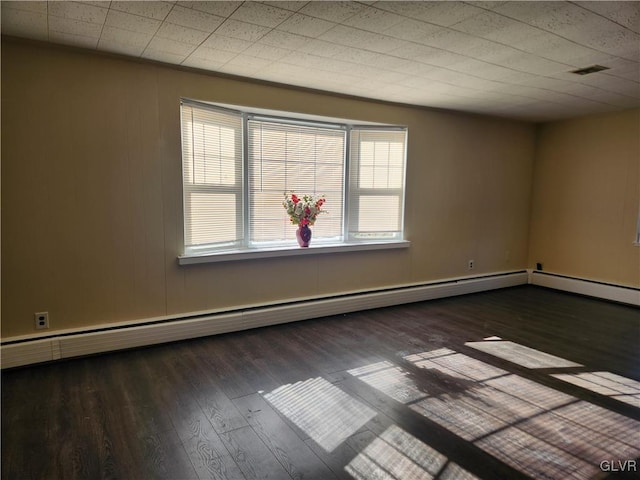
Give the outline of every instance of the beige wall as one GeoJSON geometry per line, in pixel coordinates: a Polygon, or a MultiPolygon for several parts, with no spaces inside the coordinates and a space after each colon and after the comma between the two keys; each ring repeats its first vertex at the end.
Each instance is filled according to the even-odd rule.
{"type": "Polygon", "coordinates": [[[215,77],[167,67],[2,39],[2,337],[35,333],[33,312],[50,311],[51,331],[209,310],[469,275],[466,261],[475,259],[475,274],[526,268],[535,127],[523,123],[369,102],[215,77]],[[410,249],[268,259],[187,266],[176,264],[182,246],[181,173],[179,102],[181,96],[211,101],[369,121],[402,124],[409,126],[406,230],[410,249]]]}
{"type": "Polygon", "coordinates": [[[640,205],[640,110],[635,109],[616,113],[545,124],[539,128],[535,166],[530,239],[529,266],[534,267],[537,262],[543,263],[543,269],[550,272],[622,285],[640,287],[640,247],[634,245],[640,205]]]}

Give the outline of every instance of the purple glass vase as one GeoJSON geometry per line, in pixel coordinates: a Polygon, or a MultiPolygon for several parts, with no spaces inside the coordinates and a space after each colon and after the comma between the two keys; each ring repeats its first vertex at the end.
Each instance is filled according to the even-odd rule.
{"type": "Polygon", "coordinates": [[[308,225],[299,226],[296,232],[296,236],[298,243],[300,247],[308,247],[312,236],[312,232],[308,225]]]}

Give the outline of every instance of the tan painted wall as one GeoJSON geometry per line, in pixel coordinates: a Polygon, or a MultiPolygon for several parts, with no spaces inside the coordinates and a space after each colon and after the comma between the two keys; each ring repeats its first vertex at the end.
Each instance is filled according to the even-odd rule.
{"type": "Polygon", "coordinates": [[[2,55],[2,338],[34,333],[33,312],[50,311],[51,331],[162,316],[455,277],[467,275],[467,261],[474,258],[476,274],[526,268],[535,131],[530,124],[362,101],[228,79],[122,59],[3,40],[2,55]],[[406,233],[412,244],[410,249],[256,260],[180,267],[176,260],[182,249],[181,160],[179,125],[179,97],[369,121],[404,124],[409,127],[406,233]]]}
{"type": "Polygon", "coordinates": [[[640,287],[640,247],[634,246],[640,203],[640,110],[635,109],[617,113],[594,116],[545,124],[539,130],[535,167],[530,242],[529,265],[534,268],[537,262],[542,262],[544,270],[560,274],[636,287],[640,287]]]}

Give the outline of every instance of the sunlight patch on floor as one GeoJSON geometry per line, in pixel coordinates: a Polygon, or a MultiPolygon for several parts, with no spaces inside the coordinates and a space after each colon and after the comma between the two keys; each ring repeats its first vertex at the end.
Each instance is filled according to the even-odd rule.
{"type": "Polygon", "coordinates": [[[568,374],[555,374],[551,376],[569,383],[632,405],[632,406],[640,408],[640,382],[608,372],[584,372],[586,373],[568,374]]]}
{"type": "Polygon", "coordinates": [[[550,368],[558,368],[579,367],[583,365],[543,352],[509,341],[492,341],[470,342],[465,343],[465,345],[478,350],[531,369],[550,368]]]}
{"type": "Polygon", "coordinates": [[[411,378],[408,372],[390,362],[385,361],[374,364],[376,368],[370,369],[362,367],[360,368],[349,370],[348,373],[364,382],[370,386],[384,393],[399,402],[406,404],[416,401],[425,397],[425,394],[419,390],[415,383],[411,378]]]}
{"type": "Polygon", "coordinates": [[[365,424],[375,417],[376,412],[321,377],[317,377],[292,384],[284,385],[269,393],[263,394],[264,398],[280,412],[289,419],[327,452],[332,451],[365,424]]]}
{"type": "Polygon", "coordinates": [[[344,469],[356,480],[414,480],[447,479],[451,478],[472,480],[478,478],[454,463],[448,461],[447,457],[425,444],[396,425],[392,425],[355,457],[344,469]]]}
{"type": "MultiPolygon", "coordinates": [[[[364,367],[358,370],[372,372],[354,376],[429,419],[523,473],[538,478],[591,478],[600,472],[599,463],[608,458],[633,459],[640,455],[640,447],[635,440],[640,430],[640,422],[449,349],[440,349],[406,356],[396,365],[388,361],[371,371],[364,367]]],[[[595,378],[581,374],[571,377],[598,383],[603,388],[616,389],[615,394],[633,395],[639,386],[634,381],[603,372],[596,372],[595,378]]],[[[540,356],[525,347],[529,365],[553,365],[558,367],[567,361],[539,352],[540,356]]],[[[363,458],[362,469],[372,467],[374,460],[363,458]]],[[[522,351],[518,346],[510,352],[522,351]]]]}

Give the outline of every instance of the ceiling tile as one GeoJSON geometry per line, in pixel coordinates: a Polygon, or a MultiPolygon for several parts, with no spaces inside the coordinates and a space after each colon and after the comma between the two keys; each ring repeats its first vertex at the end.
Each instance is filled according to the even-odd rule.
{"type": "Polygon", "coordinates": [[[244,76],[250,76],[254,75],[262,68],[266,66],[270,63],[268,60],[260,59],[253,57],[239,55],[219,68],[219,71],[230,74],[244,76]]]}
{"type": "Polygon", "coordinates": [[[242,5],[243,1],[181,1],[178,5],[225,18],[230,16],[234,11],[242,5]]]}
{"type": "Polygon", "coordinates": [[[349,47],[317,39],[310,39],[296,50],[307,53],[312,53],[319,56],[326,57],[336,57],[351,48],[349,47]]]}
{"type": "Polygon", "coordinates": [[[195,49],[194,45],[184,43],[164,38],[154,37],[149,43],[143,55],[144,56],[147,52],[152,50],[158,52],[162,52],[174,55],[185,57],[192,53],[195,49]]]}
{"type": "Polygon", "coordinates": [[[27,10],[8,8],[6,2],[2,2],[2,6],[1,25],[3,34],[36,39],[41,40],[48,40],[48,29],[47,14],[39,12],[31,12],[27,10]]]}
{"type": "Polygon", "coordinates": [[[323,40],[357,48],[361,48],[382,53],[386,53],[403,47],[407,44],[404,41],[379,34],[369,32],[341,25],[338,25],[319,37],[323,40]]]}
{"type": "Polygon", "coordinates": [[[49,33],[55,32],[88,37],[97,38],[101,35],[102,25],[95,23],[84,22],[67,18],[51,16],[49,19],[49,33]]]}
{"type": "MultiPolygon", "coordinates": [[[[109,9],[158,20],[164,20],[171,10],[174,4],[168,2],[152,1],[112,1],[109,9]]],[[[52,3],[67,3],[65,2],[49,2],[52,3]]]]}
{"type": "Polygon", "coordinates": [[[139,51],[140,54],[151,40],[152,36],[151,34],[122,29],[106,25],[103,28],[99,43],[100,47],[104,41],[104,45],[132,45],[132,51],[139,51]]]}
{"type": "Polygon", "coordinates": [[[384,30],[383,34],[399,39],[422,43],[424,39],[443,29],[443,27],[412,19],[405,19],[400,22],[384,30]]]}
{"type": "Polygon", "coordinates": [[[270,28],[239,21],[231,19],[227,19],[214,33],[229,37],[254,42],[261,38],[271,30],[270,28]]]}
{"type": "Polygon", "coordinates": [[[331,59],[297,51],[294,51],[281,59],[279,63],[284,63],[298,66],[310,69],[319,69],[327,71],[349,71],[350,64],[336,59],[331,59]]]}
{"type": "Polygon", "coordinates": [[[384,1],[375,3],[375,7],[410,18],[420,20],[442,26],[450,26],[479,14],[484,13],[484,10],[471,4],[457,1],[427,2],[418,1],[412,2],[396,1],[384,1]]]}
{"type": "Polygon", "coordinates": [[[103,30],[97,46],[98,49],[138,57],[140,56],[152,38],[151,34],[145,34],[119,29],[113,27],[105,26],[103,30]]]}
{"type": "Polygon", "coordinates": [[[225,18],[218,16],[176,5],[167,16],[165,21],[178,25],[210,33],[220,26],[225,18]]]}
{"type": "Polygon", "coordinates": [[[204,58],[198,57],[190,56],[184,60],[181,65],[188,67],[211,71],[217,71],[223,66],[225,62],[218,62],[204,58]]]}
{"type": "Polygon", "coordinates": [[[610,20],[581,7],[567,2],[510,2],[498,7],[495,11],[499,13],[516,19],[561,36],[569,40],[616,55],[624,55],[631,59],[637,59],[640,36],[624,27],[610,20]]]}
{"type": "Polygon", "coordinates": [[[176,64],[180,64],[184,61],[186,57],[180,54],[172,53],[160,50],[156,50],[147,48],[143,53],[141,57],[162,62],[176,64]]]}
{"type": "Polygon", "coordinates": [[[373,66],[379,65],[381,54],[361,49],[350,47],[341,47],[343,50],[334,55],[335,58],[348,62],[357,64],[373,66]]]}
{"type": "Polygon", "coordinates": [[[98,37],[94,36],[87,36],[64,32],[56,31],[49,31],[49,39],[57,43],[83,47],[85,48],[94,49],[96,48],[98,41],[98,37]]]}
{"type": "Polygon", "coordinates": [[[636,1],[579,1],[575,3],[581,7],[603,16],[622,26],[640,34],[640,4],[636,1]]]}
{"type": "Polygon", "coordinates": [[[511,73],[515,70],[496,65],[490,64],[469,58],[463,61],[452,64],[447,67],[453,70],[471,75],[481,78],[491,80],[498,80],[511,73]]]}
{"type": "Polygon", "coordinates": [[[208,33],[200,30],[196,30],[171,23],[164,22],[158,30],[156,34],[157,37],[164,38],[176,41],[193,45],[200,45],[209,35],[208,33]]]}
{"type": "Polygon", "coordinates": [[[9,2],[5,1],[0,3],[1,8],[4,14],[4,9],[21,10],[27,12],[47,14],[48,6],[48,1],[21,1],[9,2]]]}
{"type": "Polygon", "coordinates": [[[277,0],[275,1],[269,1],[263,2],[267,5],[270,5],[295,12],[299,10],[310,2],[304,1],[293,1],[277,0]]]}
{"type": "Polygon", "coordinates": [[[355,15],[343,21],[342,24],[361,29],[379,33],[394,26],[403,21],[405,17],[397,15],[391,12],[372,7],[367,7],[355,15]]]}
{"type": "Polygon", "coordinates": [[[488,12],[484,12],[455,24],[452,29],[472,35],[488,39],[508,45],[521,41],[541,33],[541,30],[537,28],[499,14],[488,12]]]}
{"type": "Polygon", "coordinates": [[[640,98],[640,84],[629,80],[608,75],[604,72],[597,72],[583,77],[581,83],[597,87],[603,90],[635,98],[640,98]]]}
{"type": "Polygon", "coordinates": [[[303,48],[311,42],[311,39],[307,37],[277,30],[273,30],[263,37],[260,41],[260,43],[287,49],[292,50],[297,50],[303,48]]]}
{"type": "Polygon", "coordinates": [[[105,25],[116,27],[121,29],[150,34],[155,34],[161,24],[161,21],[152,19],[110,9],[106,18],[105,25]]]}
{"type": "Polygon", "coordinates": [[[208,48],[217,49],[237,53],[241,53],[251,46],[253,43],[245,40],[237,39],[220,35],[214,33],[205,40],[202,45],[208,48]]]}
{"type": "Polygon", "coordinates": [[[333,22],[340,23],[362,11],[367,7],[358,2],[344,1],[311,1],[299,11],[301,13],[333,22]]]}
{"type": "Polygon", "coordinates": [[[255,43],[245,50],[243,53],[250,56],[272,60],[278,60],[292,52],[290,50],[277,47],[270,45],[258,43],[255,43]]]}
{"type": "Polygon", "coordinates": [[[276,28],[279,30],[308,37],[316,38],[329,30],[335,26],[335,23],[309,16],[296,13],[289,18],[276,28]]]}
{"type": "Polygon", "coordinates": [[[177,2],[0,2],[2,33],[101,50],[283,83],[385,100],[533,120],[560,118],[583,113],[621,109],[640,104],[640,38],[638,24],[639,2],[428,2],[303,2],[177,2]],[[611,67],[606,72],[580,77],[569,70],[595,64],[611,67]]]}
{"type": "Polygon", "coordinates": [[[103,24],[107,15],[108,9],[87,4],[83,4],[74,2],[52,1],[48,3],[49,15],[59,17],[67,18],[85,22],[103,24]]]}
{"type": "Polygon", "coordinates": [[[479,0],[475,1],[475,0],[473,2],[474,7],[475,6],[483,9],[490,10],[494,9],[507,2],[505,1],[483,1],[479,0]]]}
{"type": "Polygon", "coordinates": [[[76,3],[86,4],[89,5],[93,6],[100,7],[107,9],[111,6],[111,1],[102,1],[98,0],[96,1],[77,1],[76,3]]]}
{"type": "Polygon", "coordinates": [[[444,49],[435,48],[424,45],[412,44],[407,45],[390,52],[389,54],[414,61],[420,62],[426,64],[438,66],[446,66],[462,62],[468,59],[468,57],[443,50],[444,49]]]}
{"type": "Polygon", "coordinates": [[[640,66],[638,62],[634,62],[619,58],[612,58],[603,63],[612,69],[606,72],[610,75],[622,77],[632,81],[640,82],[640,66]]]}
{"type": "Polygon", "coordinates": [[[279,25],[289,17],[292,13],[291,11],[264,4],[251,2],[245,2],[232,14],[230,18],[240,21],[273,28],[279,25]]]}
{"type": "Polygon", "coordinates": [[[516,49],[548,59],[556,61],[577,67],[591,65],[593,61],[594,55],[603,55],[603,53],[593,49],[580,45],[548,32],[541,31],[524,39],[508,42],[516,49]]]}
{"type": "Polygon", "coordinates": [[[226,51],[215,48],[211,48],[203,46],[200,46],[193,51],[189,57],[189,59],[195,59],[206,60],[213,63],[219,64],[223,64],[227,62],[237,56],[238,54],[234,52],[226,51]]]}

